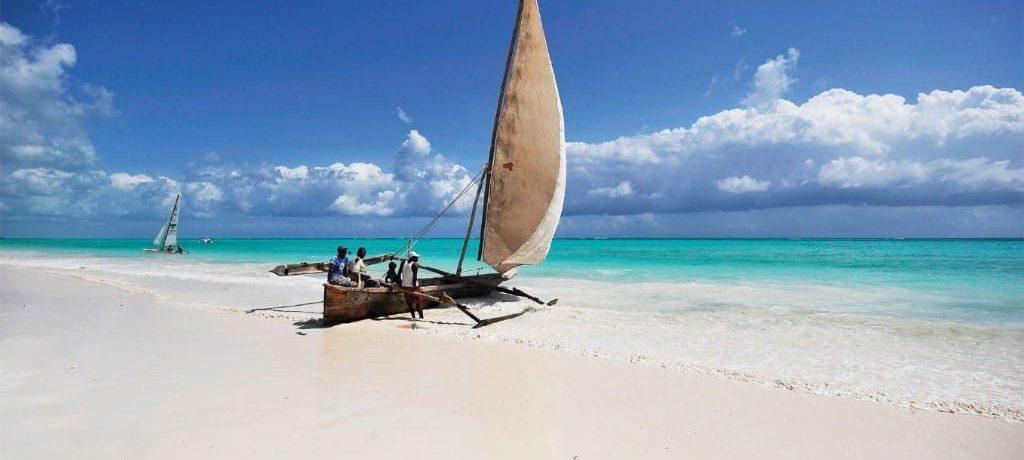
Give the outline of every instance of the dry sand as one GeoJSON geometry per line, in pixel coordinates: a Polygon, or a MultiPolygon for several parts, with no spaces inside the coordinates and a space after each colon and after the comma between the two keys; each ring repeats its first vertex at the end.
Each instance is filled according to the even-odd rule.
{"type": "Polygon", "coordinates": [[[308,328],[288,321],[168,304],[141,290],[127,289],[46,271],[0,269],[0,458],[558,458],[565,459],[628,458],[1021,458],[1024,447],[1024,425],[973,416],[907,410],[871,402],[823,396],[499,342],[469,340],[418,333],[407,320],[368,321],[326,329],[308,328]]]}

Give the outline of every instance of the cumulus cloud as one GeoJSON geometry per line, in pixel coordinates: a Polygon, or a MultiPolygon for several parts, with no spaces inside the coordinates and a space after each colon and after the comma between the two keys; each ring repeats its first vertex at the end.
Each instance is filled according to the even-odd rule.
{"type": "Polygon", "coordinates": [[[757,68],[751,90],[742,101],[746,106],[766,110],[771,109],[774,103],[782,96],[788,92],[791,85],[797,80],[790,75],[800,56],[799,50],[795,48],[789,48],[786,56],[780,55],[768,60],[757,68]]]}
{"type": "Polygon", "coordinates": [[[74,88],[68,83],[67,70],[75,65],[77,58],[75,48],[67,43],[38,44],[10,24],[0,22],[0,161],[7,167],[59,167],[65,170],[75,170],[93,167],[98,159],[95,150],[81,125],[82,120],[91,116],[113,114],[112,92],[102,87],[82,84],[74,88]],[[78,97],[71,97],[72,88],[78,91],[78,97]]]}
{"type": "Polygon", "coordinates": [[[718,189],[730,193],[734,193],[757,192],[764,191],[768,189],[771,183],[770,181],[762,181],[752,178],[747,175],[740,177],[734,176],[722,179],[716,180],[715,183],[718,189]]]}
{"type": "Polygon", "coordinates": [[[11,212],[18,218],[31,215],[76,218],[100,218],[112,216],[151,217],[165,214],[173,202],[174,195],[181,187],[177,181],[163,176],[152,178],[142,175],[131,175],[122,173],[108,174],[101,170],[90,170],[70,172],[52,168],[38,167],[18,169],[4,176],[0,186],[0,192],[11,212]]]}
{"type": "Polygon", "coordinates": [[[153,182],[153,178],[144,174],[134,175],[126,173],[114,173],[110,175],[110,185],[116,189],[127,190],[132,190],[136,185],[145,184],[153,182]]]}
{"type": "Polygon", "coordinates": [[[4,196],[4,219],[17,219],[24,216],[85,217],[120,215],[146,215],[158,208],[165,214],[168,200],[179,187],[177,182],[167,178],[121,172],[110,174],[96,167],[99,159],[82,123],[90,117],[115,114],[112,92],[103,87],[85,83],[71,84],[67,71],[75,65],[78,58],[75,48],[67,43],[40,43],[9,24],[0,22],[0,195],[4,196]]]}
{"type": "Polygon", "coordinates": [[[194,210],[194,214],[200,217],[210,217],[214,216],[216,210],[224,198],[224,194],[218,186],[209,182],[189,182],[185,186],[183,191],[190,205],[190,208],[194,210]]]}
{"type": "Polygon", "coordinates": [[[839,88],[827,90],[799,105],[781,98],[769,102],[774,110],[764,111],[754,107],[727,110],[700,118],[690,126],[592,144],[572,142],[568,147],[570,192],[565,207],[566,214],[625,214],[754,209],[827,204],[850,204],[959,206],[1024,203],[1024,182],[1021,153],[1024,149],[1024,96],[1017,89],[979,86],[961,90],[920,93],[912,102],[896,94],[859,94],[839,88]],[[632,200],[610,202],[603,192],[613,190],[626,180],[631,184],[632,200]]]}
{"type": "MultiPolygon", "coordinates": [[[[218,161],[192,168],[186,176],[186,193],[191,195],[200,190],[207,191],[209,196],[201,210],[204,215],[210,215],[219,210],[261,215],[314,217],[331,215],[384,217],[432,215],[442,209],[473,181],[466,169],[433,150],[428,139],[416,130],[411,130],[395,152],[393,166],[389,168],[370,162],[333,163],[325,166],[309,165],[264,165],[254,169],[218,161]],[[207,184],[200,188],[196,184],[207,184]]],[[[453,213],[464,212],[470,205],[471,190],[453,208],[453,213]]]]}
{"type": "MultiPolygon", "coordinates": [[[[449,160],[442,154],[433,151],[429,141],[416,130],[411,130],[396,155],[394,169],[398,178],[404,184],[401,191],[410,211],[417,210],[423,214],[430,214],[440,210],[472,182],[473,178],[465,167],[449,160]]],[[[464,198],[453,206],[454,212],[463,212],[471,207],[471,199],[464,198]]],[[[476,188],[471,187],[464,197],[470,197],[476,188]]]]}
{"type": "Polygon", "coordinates": [[[871,160],[860,157],[841,157],[822,166],[818,172],[818,181],[820,185],[844,188],[904,188],[922,184],[928,181],[945,184],[959,191],[994,190],[1003,190],[1015,192],[1024,192],[1024,169],[1020,168],[1012,169],[1008,160],[994,161],[984,158],[974,158],[966,160],[943,159],[924,163],[906,160],[896,161],[871,160]]]}
{"type": "Polygon", "coordinates": [[[20,30],[6,23],[0,22],[0,45],[5,46],[18,46],[25,42],[27,38],[20,30]]]}

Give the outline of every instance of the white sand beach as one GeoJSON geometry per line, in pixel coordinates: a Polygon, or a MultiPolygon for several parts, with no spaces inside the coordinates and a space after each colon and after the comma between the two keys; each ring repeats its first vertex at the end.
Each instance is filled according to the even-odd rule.
{"type": "MultiPolygon", "coordinates": [[[[1018,458],[1024,450],[1024,424],[985,417],[909,409],[857,399],[818,395],[717,377],[498,341],[474,340],[414,330],[432,325],[399,319],[363,322],[324,329],[309,321],[204,308],[190,308],[188,299],[201,298],[202,292],[184,292],[179,303],[138,284],[61,270],[2,266],[0,276],[0,458],[579,458],[951,458],[1018,458]]],[[[251,284],[246,295],[273,306],[274,290],[251,284]]],[[[452,316],[427,314],[428,320],[452,316]]]]}

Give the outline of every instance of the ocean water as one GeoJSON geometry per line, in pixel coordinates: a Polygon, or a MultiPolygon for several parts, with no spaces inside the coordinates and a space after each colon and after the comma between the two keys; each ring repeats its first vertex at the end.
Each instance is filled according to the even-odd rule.
{"type": "MultiPolygon", "coordinates": [[[[461,325],[458,311],[432,311],[439,325],[423,328],[426,332],[489,340],[504,340],[651,365],[716,375],[811,392],[868,399],[907,407],[979,414],[1024,422],[1024,239],[939,240],[825,239],[557,239],[543,265],[522,268],[511,283],[543,298],[560,298],[556,306],[476,331],[461,325]]],[[[218,239],[212,244],[181,240],[190,253],[184,256],[143,254],[148,239],[0,239],[0,265],[73,270],[98,279],[149,290],[201,308],[246,308],[238,301],[256,285],[269,304],[295,304],[318,300],[323,276],[277,277],[267,271],[277,264],[329,260],[336,246],[366,247],[370,255],[401,250],[404,239],[218,239]]],[[[462,239],[423,239],[414,246],[425,264],[453,271],[462,239]]],[[[468,302],[484,316],[530,307],[530,302],[498,295],[468,302]]],[[[470,243],[465,271],[487,270],[475,259],[476,241],[470,243]]]]}
{"type": "MultiPolygon", "coordinates": [[[[1024,239],[899,239],[557,239],[543,265],[519,268],[519,276],[576,279],[620,284],[655,283],[705,283],[776,286],[818,285],[869,291],[898,290],[906,294],[903,299],[890,299],[886,303],[858,304],[858,300],[825,302],[819,309],[986,323],[1024,323],[1024,239]]],[[[351,248],[366,247],[370,255],[399,251],[406,243],[399,239],[221,239],[212,244],[201,244],[196,240],[181,240],[188,250],[187,261],[214,264],[263,264],[270,268],[280,263],[328,261],[339,243],[351,248]]],[[[140,239],[0,239],[0,251],[38,254],[39,258],[68,256],[125,259],[136,262],[152,261],[155,256],[140,251],[150,243],[140,239]]],[[[413,247],[422,255],[422,263],[454,272],[462,239],[423,239],[413,247]]],[[[476,260],[477,240],[470,243],[464,270],[472,272],[489,270],[484,263],[476,260]]],[[[673,310],[673,305],[653,304],[638,309],[673,310]]],[[[804,306],[815,310],[814,301],[804,306]]]]}

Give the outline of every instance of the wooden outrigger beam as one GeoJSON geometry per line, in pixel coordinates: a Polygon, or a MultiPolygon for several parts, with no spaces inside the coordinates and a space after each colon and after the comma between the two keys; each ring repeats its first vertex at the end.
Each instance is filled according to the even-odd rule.
{"type": "MultiPolygon", "coordinates": [[[[550,306],[556,305],[559,299],[556,298],[546,302],[517,288],[510,289],[499,286],[494,286],[492,289],[505,293],[530,299],[539,304],[550,306]]],[[[433,272],[440,275],[457,279],[461,282],[465,282],[475,284],[479,284],[474,282],[459,275],[454,274],[432,267],[426,266],[421,264],[420,268],[433,272]]]]}
{"type": "Polygon", "coordinates": [[[495,318],[481,319],[476,316],[464,305],[458,303],[448,295],[443,293],[438,297],[433,296],[413,291],[406,291],[405,294],[411,295],[442,304],[451,304],[476,322],[473,328],[477,328],[505,320],[514,318],[525,314],[526,310],[516,313],[495,318]]]}

